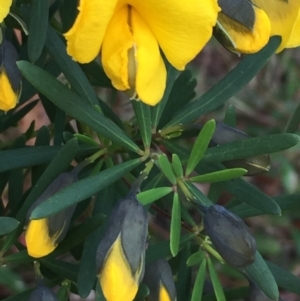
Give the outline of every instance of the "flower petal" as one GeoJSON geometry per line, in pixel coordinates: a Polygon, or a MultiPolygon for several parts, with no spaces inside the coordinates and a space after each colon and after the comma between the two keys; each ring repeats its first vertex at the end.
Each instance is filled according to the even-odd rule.
{"type": "Polygon", "coordinates": [[[17,104],[19,96],[19,91],[14,92],[13,88],[5,71],[3,67],[0,73],[0,110],[7,111],[14,108],[17,104]]]}
{"type": "Polygon", "coordinates": [[[299,8],[298,16],[293,28],[293,29],[288,42],[286,46],[286,48],[291,48],[296,47],[300,45],[300,10],[299,8]]]}
{"type": "Polygon", "coordinates": [[[111,301],[132,301],[136,294],[138,289],[138,285],[132,275],[130,267],[123,252],[121,242],[121,236],[119,235],[109,251],[106,261],[99,277],[102,290],[106,300],[111,301]]]}
{"type": "MultiPolygon", "coordinates": [[[[232,50],[237,51],[243,53],[254,53],[258,51],[267,44],[270,36],[271,26],[270,22],[268,17],[264,11],[254,6],[255,16],[255,20],[252,31],[221,12],[219,13],[218,20],[222,27],[233,42],[232,50]]],[[[231,49],[230,45],[228,48],[231,49]]]]}
{"type": "Polygon", "coordinates": [[[50,237],[48,231],[47,218],[37,220],[31,220],[28,225],[26,230],[25,237],[27,248],[28,254],[33,257],[38,258],[45,256],[52,252],[56,248],[57,244],[56,245],[55,241],[56,236],[50,237]]]}
{"type": "Polygon", "coordinates": [[[297,19],[300,7],[300,0],[290,0],[286,1],[280,0],[273,0],[271,4],[269,0],[253,0],[252,2],[265,11],[269,18],[271,23],[271,36],[277,35],[281,36],[282,40],[281,44],[277,50],[278,53],[285,48],[290,38],[296,19],[297,19]]]}
{"type": "Polygon", "coordinates": [[[12,0],[1,0],[0,11],[0,23],[2,23],[5,17],[8,15],[10,7],[12,4],[12,0]]]}
{"type": "Polygon", "coordinates": [[[78,8],[79,13],[73,26],[68,32],[64,34],[67,41],[67,51],[69,55],[73,57],[73,59],[82,63],[86,63],[92,61],[99,53],[107,26],[115,10],[118,0],[101,1],[97,0],[80,0],[80,4],[78,8]]]}
{"type": "Polygon", "coordinates": [[[133,39],[128,22],[128,6],[124,6],[114,14],[109,23],[103,40],[103,44],[102,48],[101,57],[103,68],[107,75],[111,80],[114,87],[119,90],[123,91],[130,88],[128,80],[128,52],[133,46],[133,39]]]}
{"type": "Polygon", "coordinates": [[[211,38],[213,26],[216,24],[217,14],[220,10],[217,4],[217,0],[191,0],[187,1],[183,0],[166,0],[162,1],[152,0],[143,1],[137,0],[128,0],[128,4],[138,11],[141,16],[147,23],[170,63],[179,70],[183,70],[186,64],[194,58],[211,38]]]}
{"type": "Polygon", "coordinates": [[[152,106],[157,104],[162,99],[166,84],[166,71],[164,63],[160,53],[159,47],[154,35],[146,23],[135,9],[132,9],[131,19],[134,43],[135,43],[136,75],[135,89],[138,96],[143,102],[152,106]]]}

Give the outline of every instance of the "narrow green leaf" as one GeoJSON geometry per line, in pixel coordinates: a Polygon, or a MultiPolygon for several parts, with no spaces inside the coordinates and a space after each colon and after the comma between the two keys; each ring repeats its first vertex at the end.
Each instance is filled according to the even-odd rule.
{"type": "Polygon", "coordinates": [[[275,280],[265,261],[262,257],[258,251],[257,251],[255,255],[255,262],[249,266],[247,266],[244,270],[248,277],[250,277],[261,290],[270,298],[276,300],[278,300],[279,294],[277,285],[275,280]]]}
{"type": "MultiPolygon", "coordinates": [[[[57,63],[72,86],[75,90],[82,98],[86,105],[88,103],[94,107],[95,105],[99,105],[97,97],[94,90],[88,81],[85,75],[79,66],[66,52],[66,47],[64,43],[51,26],[48,26],[46,42],[46,46],[49,52],[52,57],[57,63]]],[[[47,94],[44,95],[47,96],[47,94]]]]}
{"type": "Polygon", "coordinates": [[[225,124],[230,126],[232,127],[236,127],[236,113],[235,108],[234,106],[230,104],[227,109],[226,114],[224,118],[224,122],[225,124]]]}
{"type": "Polygon", "coordinates": [[[64,281],[62,284],[62,285],[56,293],[56,295],[58,299],[58,301],[68,301],[69,299],[70,282],[68,281],[64,281]]]}
{"type": "Polygon", "coordinates": [[[157,105],[152,108],[151,109],[151,114],[153,130],[156,131],[156,128],[160,121],[160,119],[164,111],[164,109],[168,101],[172,88],[174,84],[175,80],[179,73],[180,72],[171,65],[172,64],[167,63],[167,77],[166,86],[163,98],[162,99],[157,105]]]}
{"type": "Polygon", "coordinates": [[[247,170],[242,168],[233,168],[231,169],[223,170],[210,173],[193,177],[189,179],[191,182],[206,183],[212,183],[217,182],[230,180],[245,175],[247,172],[247,170]]]}
{"type": "Polygon", "coordinates": [[[174,185],[176,182],[176,178],[170,162],[165,154],[161,154],[158,159],[158,163],[160,168],[162,172],[170,182],[174,185]]]}
{"type": "Polygon", "coordinates": [[[172,166],[176,176],[181,178],[182,176],[183,178],[183,171],[182,164],[177,154],[172,154],[172,166]]]}
{"type": "MultiPolygon", "coordinates": [[[[247,286],[242,286],[244,287],[240,287],[231,289],[224,289],[225,296],[227,301],[232,300],[237,300],[244,299],[249,293],[249,287],[247,286]]],[[[202,297],[201,301],[215,301],[217,300],[215,294],[212,294],[210,293],[202,297]]]]}
{"type": "Polygon", "coordinates": [[[214,120],[209,120],[211,121],[206,122],[199,134],[195,142],[193,147],[189,158],[188,161],[186,169],[186,174],[187,176],[193,171],[200,161],[204,155],[206,151],[210,141],[213,135],[215,130],[216,124],[214,120]]]}
{"type": "Polygon", "coordinates": [[[15,169],[10,172],[9,181],[8,200],[9,200],[8,205],[11,210],[13,210],[16,208],[20,207],[23,194],[23,185],[24,179],[23,170],[21,169],[15,169]]]}
{"type": "Polygon", "coordinates": [[[19,221],[13,218],[9,217],[0,217],[0,236],[4,235],[11,232],[16,229],[19,224],[19,221]]]}
{"type": "Polygon", "coordinates": [[[299,103],[294,111],[292,116],[290,118],[287,124],[285,131],[287,133],[295,133],[297,130],[299,126],[300,122],[300,103],[299,103]]]}
{"type": "Polygon", "coordinates": [[[116,181],[136,167],[141,163],[140,159],[135,159],[117,165],[113,167],[103,171],[96,175],[90,176],[79,181],[63,189],[54,195],[46,201],[42,203],[34,209],[31,215],[30,219],[39,219],[50,215],[60,211],[85,199],[89,197],[102,190],[106,186],[111,184],[116,181]]]}
{"type": "Polygon", "coordinates": [[[209,206],[213,205],[213,204],[207,196],[203,194],[201,190],[200,190],[191,183],[185,182],[187,183],[185,183],[187,187],[192,194],[198,202],[204,206],[209,206]]]}
{"type": "Polygon", "coordinates": [[[81,134],[74,134],[74,138],[75,136],[78,140],[79,141],[85,144],[92,146],[99,146],[99,143],[98,143],[93,139],[88,136],[81,134]]]}
{"type": "Polygon", "coordinates": [[[181,213],[180,202],[179,198],[178,193],[174,193],[172,211],[171,217],[170,236],[170,249],[173,256],[174,257],[178,254],[180,242],[181,228],[181,213]]]}
{"type": "Polygon", "coordinates": [[[145,205],[149,204],[159,199],[172,192],[173,191],[172,187],[157,187],[159,188],[155,188],[148,190],[144,191],[138,194],[137,197],[138,201],[145,205]]]}
{"type": "Polygon", "coordinates": [[[194,286],[192,294],[191,301],[198,301],[202,299],[202,296],[204,284],[206,276],[206,259],[203,259],[199,268],[194,284],[194,286]]]}
{"type": "Polygon", "coordinates": [[[206,253],[200,250],[196,252],[191,255],[188,259],[186,264],[188,265],[186,266],[192,266],[198,264],[200,264],[203,260],[204,258],[205,260],[205,255],[206,253]]]}
{"type": "Polygon", "coordinates": [[[189,300],[191,288],[191,281],[192,283],[191,274],[191,268],[187,267],[186,263],[187,259],[190,255],[190,244],[186,244],[179,254],[179,262],[178,275],[180,275],[181,276],[177,278],[176,284],[177,298],[178,301],[184,301],[189,300]]]}
{"type": "Polygon", "coordinates": [[[213,265],[211,260],[209,256],[207,256],[207,261],[210,275],[214,289],[217,300],[218,301],[226,301],[226,300],[223,289],[218,276],[213,265]]]}
{"type": "Polygon", "coordinates": [[[47,1],[39,0],[31,0],[31,7],[29,24],[28,47],[28,54],[30,61],[34,62],[37,61],[41,54],[45,43],[48,23],[49,8],[49,4],[47,1]]]}
{"type": "Polygon", "coordinates": [[[82,99],[56,79],[42,69],[25,61],[18,62],[18,66],[25,78],[50,100],[62,110],[69,114],[78,120],[109,139],[123,146],[129,150],[136,152],[140,151],[137,145],[118,127],[110,120],[106,118],[92,107],[86,104],[82,99]]]}
{"type": "Polygon", "coordinates": [[[280,267],[275,264],[268,261],[266,261],[268,267],[272,273],[279,287],[294,293],[298,295],[300,295],[300,278],[292,274],[287,270],[280,267]]]}
{"type": "Polygon", "coordinates": [[[140,101],[133,100],[132,103],[138,123],[140,132],[144,145],[145,148],[149,148],[151,143],[152,133],[151,120],[151,116],[150,107],[142,102],[140,101]]]}
{"type": "Polygon", "coordinates": [[[233,70],[207,92],[198,99],[186,105],[164,128],[181,123],[189,123],[197,119],[201,116],[216,109],[234,95],[252,79],[265,64],[270,57],[277,49],[281,41],[280,37],[275,36],[270,38],[269,43],[261,50],[255,54],[247,55],[245,57],[233,70]]]}

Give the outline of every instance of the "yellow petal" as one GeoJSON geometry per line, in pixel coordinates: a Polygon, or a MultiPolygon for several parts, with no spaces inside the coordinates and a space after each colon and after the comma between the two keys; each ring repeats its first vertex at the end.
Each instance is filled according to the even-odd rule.
{"type": "Polygon", "coordinates": [[[28,254],[33,257],[38,258],[45,256],[52,252],[56,248],[57,244],[55,242],[56,235],[52,237],[49,237],[47,219],[43,219],[35,220],[31,220],[28,225],[26,230],[25,237],[27,248],[28,254]]]}
{"type": "Polygon", "coordinates": [[[171,301],[171,299],[164,285],[162,284],[161,284],[159,292],[159,301],[171,301]]]}
{"type": "Polygon", "coordinates": [[[300,45],[300,10],[299,8],[298,16],[293,28],[293,29],[288,42],[286,46],[286,48],[291,48],[296,47],[300,45]]]}
{"type": "Polygon", "coordinates": [[[216,23],[218,11],[220,10],[217,4],[217,0],[166,0],[162,1],[152,0],[143,1],[139,0],[128,0],[127,2],[137,11],[146,22],[150,28],[167,58],[170,63],[176,68],[180,70],[184,69],[185,65],[195,57],[205,45],[211,37],[213,27],[216,23]]]}
{"type": "Polygon", "coordinates": [[[119,235],[114,243],[111,248],[105,261],[104,266],[100,274],[99,278],[101,287],[104,295],[107,301],[132,301],[137,293],[138,287],[136,281],[133,277],[128,263],[123,252],[121,244],[121,236],[119,235]]]}
{"type": "Polygon", "coordinates": [[[289,1],[281,0],[272,0],[272,3],[268,0],[253,0],[253,3],[265,11],[269,18],[271,23],[271,36],[278,35],[282,37],[282,41],[281,44],[277,50],[278,53],[285,48],[288,42],[295,23],[298,16],[300,5],[300,0],[287,0],[289,1]]]}
{"type": "Polygon", "coordinates": [[[73,57],[73,59],[82,63],[86,63],[92,61],[99,53],[107,26],[114,12],[118,0],[101,1],[99,0],[80,0],[80,4],[78,8],[79,13],[74,24],[70,30],[64,35],[67,41],[67,51],[69,55],[73,57]]]}
{"type": "Polygon", "coordinates": [[[140,99],[145,103],[151,105],[157,104],[162,99],[166,84],[166,69],[162,58],[160,52],[158,44],[153,34],[146,23],[135,9],[132,9],[131,16],[131,22],[133,34],[136,65],[136,78],[135,89],[139,99],[140,99]]]}
{"type": "Polygon", "coordinates": [[[266,45],[270,37],[271,25],[268,17],[264,11],[254,6],[255,14],[255,22],[252,31],[238,23],[238,22],[231,19],[227,16],[221,12],[219,13],[218,20],[229,36],[234,43],[234,50],[243,53],[254,53],[258,51],[266,45]]]}
{"type": "Polygon", "coordinates": [[[4,18],[8,15],[10,7],[12,4],[12,0],[1,0],[0,9],[0,23],[2,23],[4,18]]]}
{"type": "Polygon", "coordinates": [[[19,94],[15,92],[14,91],[6,74],[3,68],[0,74],[0,110],[7,111],[14,108],[17,105],[19,94]]]}
{"type": "Polygon", "coordinates": [[[111,79],[113,86],[117,89],[122,91],[126,90],[130,88],[128,80],[128,52],[133,46],[133,39],[131,31],[129,26],[127,22],[128,20],[128,6],[123,6],[118,12],[114,14],[107,27],[106,33],[103,40],[103,45],[101,54],[102,64],[107,76],[111,79]]]}

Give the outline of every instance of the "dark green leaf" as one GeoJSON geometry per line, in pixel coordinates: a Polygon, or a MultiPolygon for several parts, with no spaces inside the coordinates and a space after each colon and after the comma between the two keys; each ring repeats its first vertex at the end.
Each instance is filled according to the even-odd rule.
{"type": "Polygon", "coordinates": [[[214,289],[217,300],[218,301],[226,301],[226,300],[223,289],[218,276],[213,265],[211,260],[209,256],[208,255],[207,260],[208,266],[210,275],[214,289]]]}
{"type": "Polygon", "coordinates": [[[172,192],[173,191],[172,187],[157,187],[159,188],[155,188],[148,190],[142,192],[137,195],[137,199],[144,205],[150,204],[151,203],[159,199],[172,192]]]}
{"type": "Polygon", "coordinates": [[[160,168],[162,172],[170,182],[174,185],[176,182],[176,178],[170,162],[165,154],[161,154],[160,156],[159,154],[158,163],[160,168]]]}
{"type": "Polygon", "coordinates": [[[31,215],[31,219],[39,219],[50,215],[60,211],[85,199],[102,190],[106,186],[111,184],[136,167],[141,163],[140,159],[135,159],[117,165],[113,167],[103,171],[96,175],[91,176],[81,180],[71,185],[60,191],[46,201],[42,203],[34,209],[31,215]]]}
{"type": "Polygon", "coordinates": [[[202,256],[202,261],[198,271],[197,274],[196,279],[194,283],[194,286],[192,294],[191,301],[197,301],[202,299],[202,296],[204,284],[206,276],[206,260],[205,258],[204,260],[202,256]]]}
{"type": "Polygon", "coordinates": [[[28,47],[28,54],[30,61],[34,62],[37,61],[41,54],[45,43],[48,23],[49,5],[48,1],[35,0],[31,0],[31,7],[29,24],[28,47]]]}
{"type": "Polygon", "coordinates": [[[178,193],[174,193],[172,211],[171,217],[170,236],[170,249],[173,256],[174,257],[176,256],[179,250],[180,241],[181,227],[181,213],[180,202],[179,198],[178,193]]]}
{"type": "Polygon", "coordinates": [[[132,103],[138,123],[140,132],[144,145],[144,147],[149,149],[151,142],[152,135],[151,118],[151,114],[150,107],[142,102],[140,101],[133,100],[132,103]]]}
{"type": "Polygon", "coordinates": [[[225,124],[230,126],[232,127],[236,127],[236,113],[235,108],[234,106],[230,104],[227,109],[226,114],[224,118],[224,122],[225,124]]]}
{"type": "Polygon", "coordinates": [[[216,124],[214,120],[209,120],[211,121],[206,122],[199,134],[195,142],[193,147],[189,158],[188,161],[186,169],[186,175],[188,176],[194,169],[198,164],[206,151],[210,141],[213,135],[215,130],[216,124]]]}
{"type": "Polygon", "coordinates": [[[293,114],[289,120],[285,130],[286,133],[295,133],[297,130],[299,126],[300,122],[300,103],[299,103],[293,113],[293,114]]]}
{"type": "Polygon", "coordinates": [[[245,57],[228,75],[201,97],[193,102],[186,105],[164,128],[181,123],[188,123],[199,118],[199,117],[212,111],[217,108],[234,95],[252,79],[265,64],[270,57],[277,49],[281,41],[281,37],[271,37],[269,43],[260,51],[254,54],[245,56],[245,57]]]}
{"type": "Polygon", "coordinates": [[[84,123],[97,132],[100,133],[106,137],[132,151],[137,152],[141,150],[129,138],[124,132],[111,121],[98,112],[92,107],[88,105],[72,91],[42,69],[31,64],[25,61],[20,61],[18,64],[20,70],[24,76],[26,78],[42,93],[50,100],[62,110],[68,113],[79,121],[84,123]]]}
{"type": "Polygon", "coordinates": [[[0,236],[4,235],[11,232],[15,229],[16,229],[19,224],[19,221],[13,218],[9,217],[0,217],[0,236]]]}
{"type": "Polygon", "coordinates": [[[191,255],[188,259],[186,264],[188,265],[186,266],[192,266],[198,264],[200,264],[203,260],[205,257],[205,255],[206,253],[200,250],[196,252],[191,255]]]}
{"type": "Polygon", "coordinates": [[[257,251],[255,255],[255,262],[244,269],[244,270],[248,277],[250,277],[261,290],[270,298],[276,300],[278,300],[279,294],[277,285],[275,280],[266,263],[258,251],[257,251]]]}

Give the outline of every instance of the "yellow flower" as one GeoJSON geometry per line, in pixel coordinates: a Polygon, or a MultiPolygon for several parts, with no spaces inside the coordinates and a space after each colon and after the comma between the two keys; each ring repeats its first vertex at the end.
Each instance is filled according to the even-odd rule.
{"type": "Polygon", "coordinates": [[[0,9],[0,23],[2,23],[5,17],[8,15],[10,7],[12,4],[12,0],[1,0],[0,9]]]}
{"type": "Polygon", "coordinates": [[[107,301],[132,301],[137,293],[139,285],[144,275],[145,261],[145,253],[147,233],[147,215],[142,205],[134,197],[130,196],[119,201],[113,210],[108,221],[106,231],[98,247],[96,259],[97,266],[99,273],[99,281],[104,295],[107,301]]]}
{"type": "Polygon", "coordinates": [[[20,95],[21,89],[21,75],[19,70],[17,67],[16,62],[18,58],[18,54],[14,47],[10,42],[4,40],[0,46],[0,110],[7,111],[14,108],[17,104],[20,95]]]}
{"type": "Polygon", "coordinates": [[[215,24],[219,8],[216,0],[191,0],[187,1],[181,0],[174,1],[170,0],[157,1],[153,0],[80,0],[79,13],[74,25],[65,35],[67,42],[67,52],[74,60],[84,63],[92,61],[101,50],[101,60],[105,71],[116,89],[124,91],[133,91],[145,104],[156,105],[162,98],[166,83],[166,69],[161,54],[160,49],[172,65],[179,70],[183,70],[188,62],[192,60],[208,41],[212,34],[212,29],[215,24]]]}
{"type": "Polygon", "coordinates": [[[265,11],[269,18],[271,23],[271,36],[279,35],[282,39],[281,44],[277,50],[278,53],[285,48],[300,46],[300,0],[272,0],[270,4],[270,0],[253,0],[253,3],[265,11]]]}
{"type": "Polygon", "coordinates": [[[216,37],[223,45],[225,47],[234,52],[241,53],[254,53],[258,51],[266,45],[269,39],[271,31],[271,26],[270,21],[266,13],[261,9],[252,4],[250,0],[239,0],[235,1],[225,0],[219,0],[219,4],[222,10],[219,14],[218,17],[217,25],[214,32],[216,37]]]}

